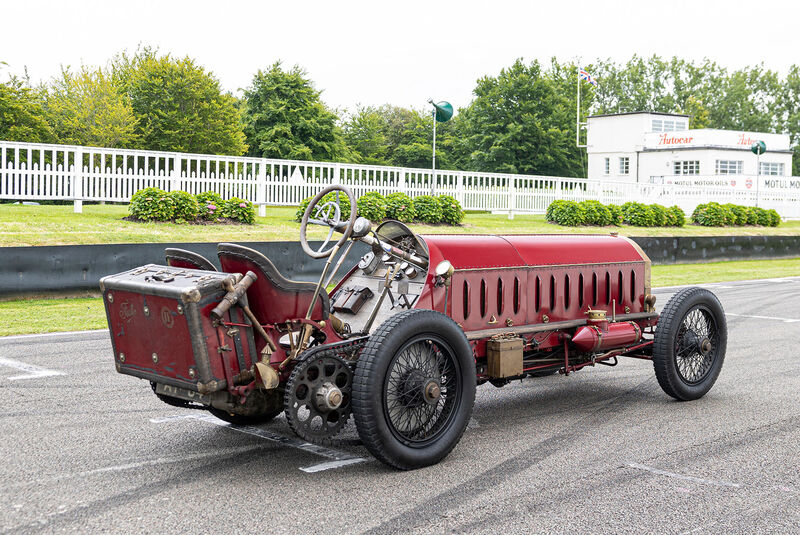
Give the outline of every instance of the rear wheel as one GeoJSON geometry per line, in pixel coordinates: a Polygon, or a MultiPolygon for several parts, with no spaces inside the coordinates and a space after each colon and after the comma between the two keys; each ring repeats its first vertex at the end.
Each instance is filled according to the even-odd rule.
{"type": "Polygon", "coordinates": [[[668,302],[661,314],[654,338],[653,351],[653,360],[656,376],[661,387],[669,395],[681,401],[698,399],[709,391],[717,379],[722,367],[726,351],[727,333],[726,319],[720,302],[712,292],[698,287],[681,289],[668,302]]]}
{"type": "Polygon", "coordinates": [[[458,443],[469,421],[475,397],[476,376],[473,352],[462,329],[445,315],[429,310],[410,310],[391,317],[375,331],[359,356],[353,386],[353,412],[359,435],[364,445],[379,460],[398,469],[407,470],[435,464],[445,457],[458,443]]]}

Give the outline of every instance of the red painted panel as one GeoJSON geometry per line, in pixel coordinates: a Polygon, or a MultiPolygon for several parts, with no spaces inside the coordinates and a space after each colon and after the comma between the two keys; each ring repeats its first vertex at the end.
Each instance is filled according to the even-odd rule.
{"type": "Polygon", "coordinates": [[[527,265],[568,264],[577,264],[642,261],[641,256],[632,243],[622,237],[606,235],[508,235],[500,237],[513,246],[527,265]]]}
{"type": "MultiPolygon", "coordinates": [[[[520,266],[525,265],[523,260],[512,245],[506,240],[499,236],[481,235],[437,235],[422,237],[431,249],[437,249],[441,257],[449,261],[457,269],[467,269],[520,266]]],[[[434,254],[431,250],[431,259],[433,260],[434,254]]]]}

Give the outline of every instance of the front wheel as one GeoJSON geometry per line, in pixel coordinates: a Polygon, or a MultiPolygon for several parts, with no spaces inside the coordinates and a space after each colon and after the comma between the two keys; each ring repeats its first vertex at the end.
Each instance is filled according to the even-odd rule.
{"type": "Polygon", "coordinates": [[[727,330],[725,315],[719,300],[712,292],[698,287],[683,288],[672,297],[662,311],[654,338],[653,351],[653,360],[656,376],[661,387],[669,395],[681,401],[698,399],[707,393],[714,384],[721,370],[726,352],[727,330]]]}
{"type": "Polygon", "coordinates": [[[445,457],[458,443],[470,419],[476,391],[475,363],[472,350],[462,329],[448,317],[432,310],[410,310],[391,317],[372,334],[357,361],[353,388],[352,409],[359,436],[366,447],[377,459],[395,468],[409,470],[435,464],[445,457]]]}

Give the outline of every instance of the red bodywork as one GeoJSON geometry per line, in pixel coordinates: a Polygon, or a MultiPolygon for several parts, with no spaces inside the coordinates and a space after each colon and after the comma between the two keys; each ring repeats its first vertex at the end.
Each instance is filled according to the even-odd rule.
{"type": "MultiPolygon", "coordinates": [[[[510,331],[524,340],[526,353],[559,355],[564,373],[635,350],[646,357],[642,350],[652,342],[641,339],[644,332],[655,325],[658,318],[645,298],[650,292],[650,260],[635,243],[625,237],[593,235],[432,235],[419,237],[427,245],[429,257],[423,290],[413,308],[430,309],[445,313],[463,328],[474,349],[479,378],[484,377],[487,340],[510,331]],[[449,286],[435,276],[436,266],[447,259],[455,268],[449,286]],[[609,320],[589,325],[586,314],[589,309],[605,309],[609,320]]],[[[214,327],[209,315],[213,302],[200,306],[201,328],[208,345],[210,376],[190,377],[186,371],[194,365],[190,330],[183,318],[176,317],[175,328],[165,329],[159,322],[160,312],[147,320],[126,318],[120,301],[107,304],[109,324],[116,341],[115,350],[119,371],[203,392],[211,392],[224,386],[234,397],[246,392],[249,384],[260,379],[251,366],[267,343],[259,336],[252,336],[252,327],[243,316],[227,316],[222,326],[214,327]],[[247,331],[247,340],[242,349],[227,352],[219,348],[236,345],[225,338],[233,327],[247,331]],[[119,353],[122,345],[143,369],[135,370],[120,362],[119,353]],[[147,361],[157,345],[159,354],[171,356],[155,364],[147,361]],[[127,329],[124,344],[116,332],[127,329]],[[249,350],[254,340],[256,352],[249,350]]],[[[265,273],[263,269],[249,260],[220,254],[223,271],[230,273],[254,272],[258,278],[247,291],[249,306],[277,348],[270,356],[270,363],[284,382],[292,366],[280,368],[290,351],[279,342],[289,331],[298,332],[304,324],[311,324],[325,344],[344,341],[329,322],[328,295],[319,296],[310,320],[304,319],[315,289],[265,273]]],[[[157,309],[175,307],[175,301],[159,298],[147,297],[157,309]]],[[[545,364],[526,365],[525,371],[554,367],[552,361],[545,364]]],[[[336,288],[343,286],[355,271],[353,267],[336,288]]]]}

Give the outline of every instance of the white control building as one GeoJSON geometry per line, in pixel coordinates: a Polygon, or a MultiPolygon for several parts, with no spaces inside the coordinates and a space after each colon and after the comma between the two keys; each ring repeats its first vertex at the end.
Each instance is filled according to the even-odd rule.
{"type": "Polygon", "coordinates": [[[789,135],[712,129],[689,129],[689,117],[685,115],[645,112],[589,116],[587,122],[588,178],[595,179],[651,183],[697,185],[750,189],[755,186],[757,165],[761,188],[775,189],[793,188],[791,175],[792,167],[792,155],[789,135]],[[759,158],[750,150],[755,141],[763,141],[768,149],[759,158]]]}

